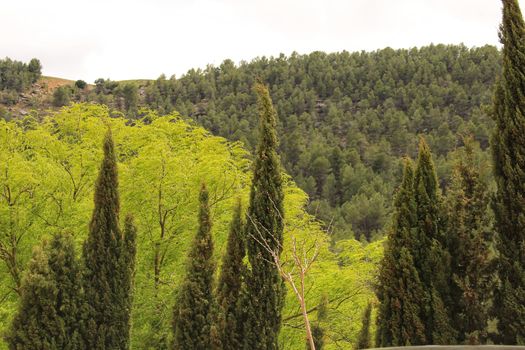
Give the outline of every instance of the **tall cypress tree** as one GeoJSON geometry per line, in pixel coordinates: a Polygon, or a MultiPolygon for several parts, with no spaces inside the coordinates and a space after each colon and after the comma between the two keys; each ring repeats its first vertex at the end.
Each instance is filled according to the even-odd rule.
{"type": "Polygon", "coordinates": [[[242,338],[242,325],[237,322],[240,322],[239,306],[239,299],[241,295],[242,279],[244,275],[244,266],[243,261],[245,254],[245,244],[243,228],[241,202],[239,201],[234,213],[233,220],[230,227],[226,251],[223,260],[221,273],[218,284],[217,293],[217,300],[219,307],[219,315],[218,330],[221,340],[223,350],[236,350],[241,348],[242,338]]]}
{"type": "Polygon", "coordinates": [[[120,337],[120,344],[119,349],[130,349],[130,343],[131,319],[131,313],[133,301],[133,293],[135,270],[136,244],[137,230],[135,225],[133,216],[128,214],[125,219],[123,239],[121,243],[121,252],[119,256],[119,272],[121,276],[118,301],[120,305],[118,308],[120,324],[119,326],[122,333],[120,337]]]}
{"type": "Polygon", "coordinates": [[[467,140],[464,150],[454,169],[451,186],[447,195],[447,248],[451,256],[451,303],[449,307],[453,323],[458,331],[458,342],[473,345],[483,343],[487,337],[488,310],[493,288],[493,275],[490,252],[492,239],[488,211],[489,199],[486,185],[480,178],[478,167],[475,162],[472,141],[467,140]]]}
{"type": "Polygon", "coordinates": [[[57,303],[58,289],[48,264],[47,256],[41,247],[36,247],[33,252],[33,256],[29,263],[28,269],[24,277],[21,287],[20,305],[18,311],[13,320],[10,331],[6,336],[6,339],[10,350],[20,350],[61,349],[65,336],[64,322],[60,317],[57,311],[57,303]]]}
{"type": "Polygon", "coordinates": [[[525,344],[525,179],[525,100],[525,24],[517,0],[503,0],[503,18],[499,33],[500,41],[503,45],[503,72],[495,90],[493,113],[496,125],[492,140],[494,171],[497,187],[493,208],[495,213],[495,228],[497,235],[499,285],[495,293],[493,313],[498,319],[499,342],[505,344],[525,344]]]}
{"type": "Polygon", "coordinates": [[[36,247],[23,284],[20,308],[14,319],[11,330],[6,337],[10,349],[44,349],[83,350],[84,346],[80,333],[85,315],[84,301],[80,287],[81,273],[80,265],[76,257],[73,239],[69,234],[56,234],[45,248],[36,247]]]}
{"type": "Polygon", "coordinates": [[[422,318],[425,324],[426,341],[431,344],[451,344],[455,342],[454,331],[450,323],[448,312],[445,306],[450,302],[449,277],[450,273],[450,256],[444,247],[446,241],[443,226],[444,222],[441,210],[441,197],[439,192],[437,179],[430,149],[422,137],[419,144],[417,167],[415,172],[414,185],[417,218],[415,247],[413,256],[416,268],[423,285],[425,295],[423,299],[423,314],[422,318]]]}
{"type": "Polygon", "coordinates": [[[358,336],[358,341],[356,347],[357,350],[362,349],[367,349],[371,347],[371,333],[370,335],[371,318],[372,304],[368,303],[366,308],[363,314],[362,321],[361,329],[358,336]]]}
{"type": "Polygon", "coordinates": [[[203,184],[200,195],[199,228],[188,257],[187,273],[179,294],[177,302],[174,309],[173,324],[174,339],[173,344],[173,349],[182,350],[190,349],[201,350],[209,350],[215,348],[214,339],[212,339],[214,324],[215,301],[213,293],[213,278],[215,267],[213,260],[213,244],[211,234],[211,223],[208,200],[208,191],[203,184]]]}
{"type": "Polygon", "coordinates": [[[127,251],[134,248],[128,247],[130,240],[123,235],[119,226],[119,220],[120,204],[119,200],[117,164],[113,140],[109,130],[103,144],[104,155],[95,188],[94,209],[89,229],[89,234],[84,246],[83,254],[84,262],[84,275],[83,280],[85,295],[88,305],[89,318],[84,334],[86,345],[89,349],[129,349],[129,343],[129,296],[130,288],[128,287],[130,279],[127,275],[131,270],[128,266],[124,266],[124,262],[130,263],[129,257],[135,253],[127,251]]]}
{"type": "Polygon", "coordinates": [[[423,313],[420,306],[424,296],[424,289],[417,270],[414,264],[412,253],[415,247],[416,205],[414,194],[414,175],[411,163],[407,158],[405,163],[402,183],[395,197],[394,206],[394,220],[392,228],[388,235],[384,256],[379,269],[379,285],[376,293],[380,303],[378,312],[376,342],[378,346],[394,346],[417,345],[425,344],[426,339],[424,323],[421,317],[423,313]]]}
{"type": "Polygon", "coordinates": [[[48,258],[49,267],[53,277],[54,282],[57,288],[57,294],[55,304],[58,316],[62,319],[64,330],[64,339],[57,342],[58,348],[66,350],[79,350],[85,348],[82,340],[81,333],[85,322],[87,310],[82,288],[78,288],[82,284],[81,265],[76,256],[73,237],[69,234],[55,234],[46,250],[48,258]]]}
{"type": "Polygon", "coordinates": [[[281,312],[284,302],[284,283],[273,263],[273,259],[268,249],[280,254],[282,250],[283,236],[283,195],[280,160],[277,151],[278,143],[276,133],[276,114],[267,87],[259,83],[254,87],[258,97],[258,109],[260,117],[259,136],[259,141],[256,153],[246,226],[247,253],[251,269],[247,277],[246,296],[249,300],[245,300],[244,341],[244,348],[252,350],[270,350],[278,348],[278,336],[281,324],[281,312]]]}

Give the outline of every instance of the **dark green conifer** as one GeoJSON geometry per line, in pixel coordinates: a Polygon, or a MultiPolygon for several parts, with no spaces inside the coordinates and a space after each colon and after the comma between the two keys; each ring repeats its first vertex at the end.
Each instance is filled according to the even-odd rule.
{"type": "Polygon", "coordinates": [[[444,222],[441,211],[441,200],[436,173],[430,150],[425,140],[421,137],[419,145],[418,159],[415,173],[414,184],[417,217],[415,247],[413,255],[416,268],[422,283],[425,295],[421,302],[423,314],[421,318],[425,324],[426,340],[428,344],[452,344],[456,340],[451,336],[453,332],[445,305],[450,303],[449,277],[450,273],[450,256],[444,247],[446,243],[443,226],[444,222]]]}
{"type": "Polygon", "coordinates": [[[65,330],[64,323],[57,311],[57,303],[58,289],[49,266],[47,257],[41,247],[36,247],[33,251],[33,255],[22,283],[19,309],[13,320],[10,331],[6,336],[6,339],[10,350],[38,350],[45,349],[56,350],[61,349],[61,344],[65,338],[65,330]]]}
{"type": "Polygon", "coordinates": [[[278,348],[278,336],[281,324],[281,312],[284,302],[285,286],[268,249],[280,254],[282,250],[283,234],[283,195],[280,160],[277,151],[278,143],[276,133],[276,114],[267,87],[259,83],[254,87],[258,97],[258,108],[260,117],[259,142],[256,153],[249,206],[246,222],[246,229],[247,251],[251,269],[247,276],[246,297],[250,300],[245,300],[244,338],[244,348],[252,350],[272,350],[278,348]]]}
{"type": "Polygon", "coordinates": [[[421,318],[422,310],[420,306],[424,296],[424,289],[419,277],[418,271],[415,267],[412,252],[415,247],[416,205],[413,188],[414,184],[414,175],[410,160],[406,159],[402,183],[395,198],[394,206],[395,210],[393,226],[389,234],[379,272],[379,283],[377,294],[380,304],[378,312],[376,342],[378,346],[394,346],[417,345],[425,344],[426,340],[424,323],[421,318]]]}
{"type": "Polygon", "coordinates": [[[503,0],[503,17],[499,34],[502,45],[503,72],[495,91],[493,113],[496,125],[492,140],[492,144],[495,179],[498,187],[493,207],[495,214],[495,230],[497,234],[497,247],[500,255],[497,260],[499,280],[499,285],[495,293],[493,313],[498,319],[499,342],[505,344],[525,344],[525,173],[525,103],[525,25],[517,0],[503,0]]]}
{"type": "Polygon", "coordinates": [[[121,327],[122,334],[120,338],[121,343],[119,349],[129,349],[130,345],[131,317],[131,313],[133,302],[133,293],[135,270],[136,244],[137,230],[135,225],[133,216],[129,214],[125,218],[124,233],[121,250],[119,266],[119,271],[121,275],[121,284],[118,290],[120,293],[118,300],[120,304],[117,311],[120,313],[121,327]]]}
{"type": "Polygon", "coordinates": [[[355,349],[367,349],[371,347],[371,336],[370,332],[372,304],[369,302],[363,314],[361,328],[358,337],[358,341],[355,349]]]}
{"type": "Polygon", "coordinates": [[[430,290],[429,316],[427,320],[427,326],[431,331],[432,343],[440,345],[455,344],[456,331],[451,325],[449,316],[446,308],[436,288],[431,285],[430,290]]]}
{"type": "Polygon", "coordinates": [[[414,180],[414,192],[416,201],[417,223],[416,237],[415,241],[416,245],[414,252],[414,260],[419,271],[421,279],[428,287],[433,280],[433,267],[429,258],[430,252],[434,241],[441,241],[441,235],[439,209],[440,201],[438,189],[438,183],[431,152],[425,140],[421,137],[419,145],[418,156],[414,180]]]}
{"type": "MultiPolygon", "coordinates": [[[[95,188],[94,209],[90,225],[88,237],[84,245],[83,255],[84,261],[84,287],[86,300],[88,304],[89,314],[84,336],[87,348],[92,349],[129,349],[129,343],[130,291],[129,284],[131,279],[127,274],[133,270],[133,266],[124,266],[131,263],[131,258],[134,254],[134,248],[129,246],[135,239],[123,236],[119,226],[119,218],[120,206],[118,188],[117,162],[111,133],[108,132],[104,140],[104,156],[95,188]]],[[[125,233],[134,236],[135,232],[127,229],[125,233]]]]}
{"type": "Polygon", "coordinates": [[[54,282],[57,288],[57,295],[55,303],[56,312],[62,320],[64,332],[64,338],[56,342],[60,349],[69,350],[79,350],[85,348],[82,339],[81,333],[85,323],[87,309],[82,288],[78,288],[82,285],[81,265],[76,256],[73,237],[69,234],[56,234],[51,241],[46,250],[48,258],[49,267],[53,277],[54,282]]]}
{"type": "Polygon", "coordinates": [[[82,328],[86,310],[81,287],[81,272],[80,265],[76,257],[73,239],[69,234],[56,234],[45,248],[36,247],[23,285],[20,308],[14,320],[11,331],[7,337],[10,349],[42,349],[83,350],[84,346],[80,332],[82,328]]]}
{"type": "Polygon", "coordinates": [[[174,338],[173,349],[182,350],[190,349],[199,350],[210,350],[217,346],[212,336],[215,332],[213,323],[215,303],[213,292],[213,278],[215,267],[213,260],[213,244],[211,234],[211,223],[208,199],[208,191],[203,184],[200,195],[199,228],[188,257],[187,273],[179,293],[177,302],[174,309],[173,326],[174,338]]]}
{"type": "Polygon", "coordinates": [[[244,266],[243,261],[245,254],[245,244],[243,228],[241,202],[236,207],[230,229],[227,245],[226,252],[223,258],[221,273],[218,284],[217,293],[217,301],[219,308],[218,322],[217,326],[221,341],[223,350],[236,350],[241,348],[242,336],[242,325],[238,324],[239,314],[239,300],[241,293],[242,279],[244,275],[244,266]]]}
{"type": "Polygon", "coordinates": [[[448,219],[447,240],[447,247],[451,257],[451,299],[452,303],[448,305],[453,323],[458,333],[458,342],[474,345],[482,343],[487,339],[488,310],[494,284],[490,253],[492,239],[491,235],[488,208],[489,201],[486,184],[481,180],[478,167],[475,161],[472,141],[467,140],[464,150],[455,167],[451,186],[447,195],[447,215],[448,219]]]}

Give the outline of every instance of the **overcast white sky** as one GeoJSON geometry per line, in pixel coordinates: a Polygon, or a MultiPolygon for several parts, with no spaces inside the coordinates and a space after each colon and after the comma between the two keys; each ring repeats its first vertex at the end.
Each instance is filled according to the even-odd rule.
{"type": "Polygon", "coordinates": [[[375,50],[389,46],[395,48],[406,48],[434,43],[463,43],[468,46],[478,46],[498,43],[497,31],[501,15],[501,0],[81,0],[0,0],[0,56],[26,61],[33,57],[39,58],[44,66],[44,74],[93,82],[98,76],[117,80],[143,78],[156,78],[162,73],[179,76],[191,68],[203,68],[208,64],[217,65],[228,57],[237,62],[265,55],[289,54],[294,51],[305,53],[317,50],[330,52],[337,51],[375,50]]]}

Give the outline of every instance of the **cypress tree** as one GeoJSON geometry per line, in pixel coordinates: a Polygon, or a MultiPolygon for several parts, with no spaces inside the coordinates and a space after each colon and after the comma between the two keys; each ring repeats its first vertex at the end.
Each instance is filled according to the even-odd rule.
{"type": "Polygon", "coordinates": [[[57,290],[57,294],[55,302],[55,307],[57,314],[62,320],[64,332],[64,338],[56,342],[60,349],[69,350],[78,350],[85,349],[81,334],[84,324],[87,310],[81,285],[81,265],[76,256],[73,237],[69,234],[55,234],[46,250],[48,258],[48,262],[57,290]]]}
{"type": "Polygon", "coordinates": [[[278,348],[278,336],[281,324],[281,312],[284,302],[285,287],[282,279],[279,274],[268,249],[280,254],[282,250],[283,236],[283,195],[280,160],[277,151],[278,143],[276,133],[276,116],[267,87],[259,83],[254,87],[258,97],[258,109],[260,117],[259,136],[259,141],[256,153],[249,205],[246,223],[247,252],[251,269],[247,276],[246,290],[244,304],[244,348],[252,350],[270,350],[278,348]]]}
{"type": "Polygon", "coordinates": [[[451,288],[452,302],[449,307],[453,323],[458,332],[458,342],[474,345],[482,343],[487,339],[488,310],[493,288],[493,274],[490,253],[492,236],[489,230],[488,200],[487,187],[480,178],[478,168],[475,163],[472,141],[467,140],[464,151],[454,169],[451,187],[447,195],[447,215],[448,219],[447,242],[447,247],[451,257],[451,288]]]}
{"type": "Polygon", "coordinates": [[[58,289],[51,272],[46,255],[41,247],[36,247],[33,251],[32,258],[29,263],[28,269],[24,277],[21,287],[21,293],[19,309],[13,320],[10,331],[6,336],[6,339],[10,350],[37,350],[46,349],[55,350],[62,349],[61,345],[65,338],[64,322],[57,313],[56,305],[58,293],[58,289]]]}
{"type": "Polygon", "coordinates": [[[362,321],[361,329],[358,336],[358,341],[355,349],[367,349],[371,347],[371,337],[370,332],[371,318],[372,304],[369,302],[363,314],[362,321]]]}
{"type": "Polygon", "coordinates": [[[379,285],[376,293],[380,303],[378,312],[376,342],[378,346],[394,346],[417,345],[426,344],[424,321],[420,318],[423,312],[420,306],[424,296],[424,289],[414,262],[412,252],[415,247],[416,205],[414,194],[414,175],[411,163],[407,158],[405,163],[402,183],[395,197],[393,226],[388,235],[384,256],[379,268],[379,285]]]}
{"type": "Polygon", "coordinates": [[[242,338],[242,325],[237,323],[240,319],[239,308],[239,299],[241,295],[242,279],[244,272],[245,241],[243,235],[243,227],[241,202],[239,201],[236,207],[230,229],[227,245],[226,252],[223,258],[222,268],[217,290],[217,300],[220,310],[219,315],[218,330],[221,340],[223,350],[238,350],[241,346],[242,338]]]}
{"type": "Polygon", "coordinates": [[[215,302],[213,292],[213,276],[215,268],[213,261],[213,244],[211,234],[211,223],[208,200],[208,191],[203,184],[200,195],[199,228],[188,257],[187,273],[179,294],[177,302],[174,309],[173,326],[174,337],[173,348],[183,350],[189,349],[200,350],[209,350],[216,346],[212,337],[214,330],[213,322],[215,302]]]}
{"type": "Polygon", "coordinates": [[[492,145],[495,179],[498,187],[493,206],[495,214],[495,230],[497,234],[497,246],[499,253],[497,262],[499,285],[495,292],[493,312],[498,319],[499,342],[505,344],[525,344],[525,273],[525,140],[523,136],[525,132],[525,26],[517,0],[503,0],[503,17],[499,33],[500,41],[503,45],[502,55],[503,61],[503,72],[495,91],[493,111],[496,127],[492,139],[492,145]]]}
{"type": "MultiPolygon", "coordinates": [[[[84,335],[87,348],[92,349],[129,349],[130,288],[129,284],[130,278],[127,274],[131,272],[133,268],[124,264],[129,264],[135,249],[127,246],[135,239],[126,238],[120,230],[119,221],[120,204],[119,200],[117,164],[113,140],[109,130],[103,144],[104,155],[95,188],[94,209],[89,229],[89,234],[83,249],[84,269],[83,283],[88,307],[89,317],[84,335]]],[[[134,229],[130,234],[135,235],[134,229]]]]}
{"type": "Polygon", "coordinates": [[[130,343],[131,319],[131,313],[133,301],[133,293],[135,269],[136,245],[137,230],[135,225],[133,216],[128,214],[125,220],[123,240],[121,243],[121,253],[119,257],[119,271],[121,275],[121,282],[119,290],[120,294],[118,301],[120,304],[117,311],[120,312],[120,330],[123,332],[120,337],[120,349],[130,349],[130,343]]]}
{"type": "Polygon", "coordinates": [[[85,349],[80,333],[85,315],[84,301],[80,287],[81,273],[80,265],[76,257],[73,239],[69,234],[55,234],[48,245],[43,249],[39,247],[35,249],[23,286],[20,308],[14,319],[11,330],[7,337],[10,349],[47,349],[78,350],[85,349]]]}
{"type": "Polygon", "coordinates": [[[425,324],[426,341],[431,344],[451,344],[455,342],[451,325],[445,305],[450,303],[449,277],[450,273],[450,256],[443,246],[446,242],[443,227],[444,222],[441,212],[441,199],[438,187],[438,183],[430,150],[424,139],[422,137],[419,144],[418,160],[415,173],[414,184],[417,217],[415,247],[413,256],[416,268],[422,283],[425,295],[423,299],[423,314],[422,318],[425,324]]]}

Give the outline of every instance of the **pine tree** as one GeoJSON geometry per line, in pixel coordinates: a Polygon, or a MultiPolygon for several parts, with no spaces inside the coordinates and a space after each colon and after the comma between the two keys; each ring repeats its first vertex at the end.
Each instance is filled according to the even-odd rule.
{"type": "Polygon", "coordinates": [[[413,251],[414,262],[423,286],[425,295],[423,299],[423,314],[422,319],[425,323],[426,341],[432,344],[451,344],[455,342],[453,332],[445,305],[450,303],[449,277],[450,273],[450,257],[444,246],[446,242],[443,227],[444,222],[441,212],[441,197],[439,192],[437,179],[430,149],[422,137],[419,144],[418,158],[414,180],[414,187],[417,217],[415,247],[413,251]]]}
{"type": "Polygon", "coordinates": [[[10,331],[6,336],[6,340],[10,350],[37,350],[46,349],[55,350],[62,349],[61,344],[65,338],[64,322],[57,313],[56,305],[58,293],[58,289],[52,275],[46,255],[41,247],[36,247],[33,252],[33,256],[29,263],[28,269],[24,277],[21,287],[20,305],[18,311],[13,320],[10,331]]]}
{"type": "Polygon", "coordinates": [[[361,329],[358,336],[358,341],[355,349],[367,349],[371,347],[371,333],[370,335],[371,318],[372,304],[369,302],[363,314],[362,321],[361,329]]]}
{"type": "Polygon", "coordinates": [[[244,275],[244,265],[243,261],[245,254],[245,241],[243,235],[243,228],[241,203],[240,200],[235,210],[228,238],[226,252],[223,258],[222,269],[218,284],[217,293],[217,300],[220,310],[219,315],[218,330],[221,340],[223,350],[238,350],[241,346],[242,338],[242,325],[238,324],[239,314],[239,299],[241,295],[242,279],[244,275]]]}
{"type": "Polygon", "coordinates": [[[493,274],[490,253],[492,237],[489,229],[490,225],[488,211],[489,198],[487,192],[487,186],[480,178],[478,167],[475,162],[472,141],[466,140],[464,149],[459,160],[454,169],[451,187],[447,195],[447,247],[451,257],[451,287],[452,303],[448,305],[453,323],[458,331],[458,342],[474,345],[482,343],[487,339],[488,310],[493,288],[493,274]]]}
{"type": "Polygon", "coordinates": [[[499,285],[495,293],[493,313],[498,319],[499,342],[505,344],[525,344],[525,273],[525,140],[523,136],[525,132],[525,25],[517,0],[503,0],[503,17],[499,34],[502,45],[503,72],[495,90],[493,113],[496,125],[492,140],[494,171],[497,189],[493,207],[495,214],[495,230],[497,234],[497,246],[500,255],[497,260],[499,280],[499,285]]]}
{"type": "Polygon", "coordinates": [[[252,350],[270,350],[278,348],[278,336],[281,324],[281,312],[284,302],[284,296],[285,290],[283,281],[279,274],[268,249],[280,254],[282,250],[283,234],[283,195],[280,160],[277,153],[276,116],[267,87],[258,83],[255,87],[258,97],[258,108],[260,117],[259,142],[256,153],[250,200],[246,223],[247,252],[251,270],[247,277],[246,291],[245,296],[250,300],[244,300],[244,313],[245,317],[243,333],[244,337],[244,348],[252,350]]]}
{"type": "MultiPolygon", "coordinates": [[[[89,234],[84,246],[83,254],[84,262],[84,279],[83,283],[89,311],[89,316],[84,336],[87,348],[92,349],[129,349],[130,290],[129,286],[130,278],[127,274],[131,272],[133,267],[123,265],[131,263],[131,257],[134,253],[134,247],[129,246],[134,239],[125,237],[120,230],[119,223],[120,202],[119,201],[117,164],[113,140],[109,131],[104,140],[104,156],[95,188],[94,209],[89,229],[89,234]]],[[[130,234],[134,237],[134,229],[130,234]]]]}
{"type": "Polygon", "coordinates": [[[179,293],[177,302],[174,309],[173,326],[174,337],[173,348],[183,350],[189,349],[200,350],[209,350],[214,348],[214,340],[212,336],[215,331],[213,322],[215,303],[213,292],[213,278],[215,267],[213,260],[213,244],[211,234],[211,223],[208,199],[208,191],[203,184],[200,195],[199,228],[188,257],[187,274],[179,293]]]}
{"type": "Polygon", "coordinates": [[[379,285],[377,291],[377,296],[380,302],[378,313],[376,341],[378,346],[394,346],[417,345],[425,344],[425,326],[421,319],[422,311],[420,306],[424,296],[424,289],[415,266],[412,252],[415,247],[416,205],[414,194],[414,175],[411,163],[407,158],[405,163],[402,183],[396,195],[394,205],[395,209],[393,227],[389,233],[384,255],[379,272],[379,285]]]}

